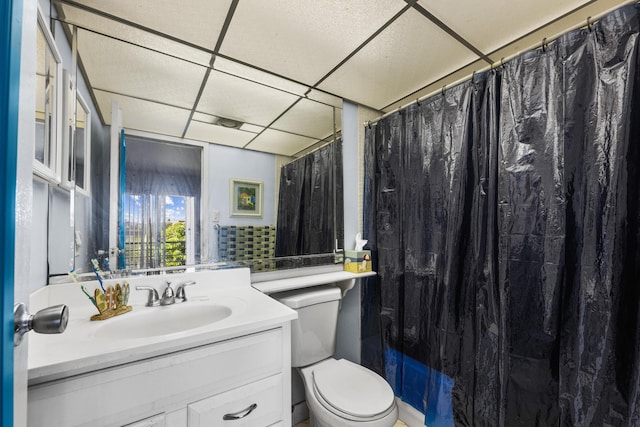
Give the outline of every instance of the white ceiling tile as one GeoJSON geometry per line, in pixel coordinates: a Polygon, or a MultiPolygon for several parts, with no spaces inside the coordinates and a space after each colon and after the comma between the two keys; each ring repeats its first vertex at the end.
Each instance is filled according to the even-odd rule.
{"type": "MultiPolygon", "coordinates": [[[[334,108],[327,105],[306,99],[302,99],[297,103],[272,125],[272,128],[320,139],[322,139],[333,134],[334,126],[334,108]]],[[[335,116],[336,121],[335,128],[340,130],[341,126],[341,109],[336,109],[335,116]]]]}
{"type": "Polygon", "coordinates": [[[316,139],[309,138],[271,129],[267,129],[261,134],[256,137],[246,148],[253,150],[266,152],[288,156],[292,156],[305,148],[318,142],[316,139]]]}
{"type": "Polygon", "coordinates": [[[214,64],[214,69],[259,83],[268,86],[302,96],[309,90],[309,87],[268,73],[221,57],[217,57],[214,64]]]}
{"type": "Polygon", "coordinates": [[[299,98],[294,95],[253,82],[216,71],[212,71],[202,94],[197,111],[226,118],[263,126],[268,125],[281,114],[299,98]]]}
{"type": "Polygon", "coordinates": [[[169,0],[138,0],[134,2],[130,0],[78,0],[78,3],[115,15],[145,27],[152,28],[160,32],[186,41],[213,51],[219,36],[232,0],[185,0],[181,1],[169,0]]]}
{"type": "Polygon", "coordinates": [[[192,120],[194,120],[210,124],[215,123],[218,118],[219,117],[198,112],[194,112],[193,117],[192,115],[192,120]]]}
{"type": "Polygon", "coordinates": [[[410,94],[428,84],[461,67],[479,58],[415,10],[410,9],[321,84],[319,88],[334,93],[340,93],[346,98],[376,109],[380,109],[402,97],[410,94]]]}
{"type": "Polygon", "coordinates": [[[343,103],[343,99],[337,96],[332,95],[328,93],[316,89],[312,89],[307,95],[309,99],[324,103],[330,105],[334,106],[338,108],[342,108],[343,103]]]}
{"type": "Polygon", "coordinates": [[[65,4],[61,4],[65,15],[65,21],[71,24],[77,25],[82,28],[91,30],[107,36],[119,39],[173,56],[205,66],[209,66],[212,55],[202,50],[190,47],[186,45],[133,27],[65,4]]]}
{"type": "Polygon", "coordinates": [[[411,96],[400,99],[396,102],[387,106],[383,111],[386,112],[390,112],[414,103],[419,99],[421,100],[439,93],[444,89],[460,84],[470,79],[474,72],[484,69],[486,70],[487,64],[484,60],[478,60],[458,70],[412,94],[411,96]]]}
{"type": "MultiPolygon", "coordinates": [[[[193,117],[192,115],[192,120],[202,122],[208,124],[215,124],[220,118],[216,116],[211,115],[198,112],[194,112],[193,117]]],[[[239,129],[246,132],[250,132],[256,134],[260,132],[265,129],[264,127],[250,124],[244,122],[239,129]]]]}
{"type": "Polygon", "coordinates": [[[126,128],[162,134],[177,137],[181,137],[187,122],[190,114],[189,110],[172,107],[156,103],[119,95],[115,95],[110,93],[97,90],[95,94],[98,105],[103,115],[106,124],[111,125],[111,112],[112,100],[117,102],[122,112],[123,126],[126,128]]]}
{"type": "Polygon", "coordinates": [[[620,0],[601,0],[596,2],[589,4],[577,11],[552,22],[539,30],[531,32],[502,49],[498,50],[493,56],[498,62],[503,58],[508,58],[519,53],[522,53],[531,49],[540,47],[543,39],[552,40],[565,33],[570,29],[584,27],[588,18],[593,22],[594,18],[612,10],[620,6],[620,0]]]}
{"type": "Polygon", "coordinates": [[[258,133],[262,132],[265,128],[265,127],[253,125],[252,124],[244,123],[240,128],[240,129],[245,131],[254,133],[258,133]]]}
{"type": "Polygon", "coordinates": [[[191,121],[189,128],[185,136],[186,138],[209,142],[221,145],[225,145],[237,147],[242,147],[251,141],[256,135],[256,134],[236,129],[231,129],[216,125],[199,122],[195,121],[191,121]]]}
{"type": "Polygon", "coordinates": [[[93,87],[99,89],[142,98],[187,108],[192,108],[205,74],[205,68],[194,64],[170,57],[86,31],[80,31],[78,37],[78,50],[93,87]]]}
{"type": "Polygon", "coordinates": [[[417,3],[427,10],[485,54],[489,53],[565,14],[585,3],[591,3],[587,0],[535,0],[501,0],[465,1],[464,5],[448,0],[421,0],[417,3]]]}
{"type": "Polygon", "coordinates": [[[314,85],[344,58],[353,51],[407,4],[401,0],[378,0],[374,2],[367,0],[338,1],[294,0],[244,0],[239,2],[232,21],[221,47],[221,53],[306,84],[314,85]]]}

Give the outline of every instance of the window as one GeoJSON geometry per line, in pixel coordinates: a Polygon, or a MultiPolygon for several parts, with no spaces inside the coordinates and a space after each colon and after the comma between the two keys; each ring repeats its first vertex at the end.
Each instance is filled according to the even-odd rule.
{"type": "Polygon", "coordinates": [[[64,90],[64,105],[65,117],[64,121],[66,125],[63,130],[62,141],[64,141],[62,153],[63,165],[62,177],[64,186],[68,188],[75,188],[79,193],[88,196],[90,191],[89,171],[91,147],[90,143],[91,135],[91,113],[88,105],[80,93],[76,91],[76,96],[74,100],[71,84],[70,75],[65,69],[63,73],[64,90]],[[74,108],[75,110],[75,126],[73,126],[74,108]]]}
{"type": "Polygon", "coordinates": [[[192,265],[199,261],[199,232],[201,181],[201,147],[169,143],[161,141],[138,138],[128,136],[126,146],[126,170],[125,189],[122,199],[124,218],[125,269],[140,269],[192,265]]]}
{"type": "Polygon", "coordinates": [[[139,194],[126,194],[124,199],[125,219],[125,255],[127,268],[135,269],[194,265],[193,255],[195,248],[195,243],[191,232],[194,228],[195,220],[193,208],[195,197],[161,195],[139,194]]]}

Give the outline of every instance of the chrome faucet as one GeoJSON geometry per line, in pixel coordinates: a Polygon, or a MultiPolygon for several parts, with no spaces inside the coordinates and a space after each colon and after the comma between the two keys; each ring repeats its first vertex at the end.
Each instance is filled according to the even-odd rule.
{"type": "Polygon", "coordinates": [[[163,293],[160,301],[160,305],[170,305],[175,303],[175,295],[174,291],[171,287],[171,282],[167,281],[166,284],[167,285],[163,293]]]}
{"type": "Polygon", "coordinates": [[[187,286],[196,284],[196,280],[189,280],[191,281],[186,281],[179,284],[176,288],[176,294],[174,298],[179,299],[183,302],[187,301],[186,293],[184,288],[187,286]]]}
{"type": "Polygon", "coordinates": [[[145,290],[149,291],[148,298],[146,305],[146,306],[151,307],[158,306],[160,303],[160,301],[157,290],[155,288],[148,286],[136,286],[136,290],[145,290]]]}

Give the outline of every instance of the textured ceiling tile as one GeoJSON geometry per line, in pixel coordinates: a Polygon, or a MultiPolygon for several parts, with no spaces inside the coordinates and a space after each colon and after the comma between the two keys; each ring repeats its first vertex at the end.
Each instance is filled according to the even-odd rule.
{"type": "Polygon", "coordinates": [[[292,156],[305,148],[318,142],[318,140],[279,131],[271,129],[267,129],[253,140],[246,148],[258,151],[266,152],[288,156],[292,156]]]}
{"type": "Polygon", "coordinates": [[[181,137],[189,117],[190,111],[183,109],[168,106],[156,103],[113,94],[101,91],[95,91],[96,99],[107,125],[111,125],[111,113],[112,101],[116,101],[122,113],[123,125],[126,128],[162,134],[177,137],[181,137]]]}
{"type": "Polygon", "coordinates": [[[193,44],[213,50],[216,44],[232,0],[185,0],[181,1],[169,0],[111,0],[107,1],[101,0],[77,0],[78,3],[85,5],[149,28],[153,28],[160,32],[186,41],[193,44]]]}
{"type": "Polygon", "coordinates": [[[78,51],[89,77],[91,84],[94,88],[147,99],[181,107],[191,108],[195,100],[206,71],[203,67],[86,31],[80,31],[78,37],[78,51]]]}
{"type": "Polygon", "coordinates": [[[295,0],[241,0],[238,5],[229,29],[221,47],[221,53],[306,84],[313,85],[350,53],[354,50],[406,5],[402,0],[378,0],[374,2],[366,0],[339,1],[295,0]]]}
{"type": "Polygon", "coordinates": [[[221,126],[194,121],[192,121],[185,136],[186,138],[209,142],[217,144],[238,147],[242,147],[251,141],[256,135],[255,133],[246,132],[241,130],[225,128],[221,126]]]}
{"type": "Polygon", "coordinates": [[[104,35],[127,41],[134,44],[138,45],[205,66],[208,66],[211,60],[211,54],[204,51],[190,47],[186,45],[136,28],[86,11],[64,4],[61,6],[65,16],[65,21],[85,29],[91,30],[104,35]]]}
{"type": "MultiPolygon", "coordinates": [[[[334,133],[334,108],[329,106],[306,99],[302,99],[273,124],[272,128],[319,139],[322,139],[334,133]]],[[[335,109],[335,129],[341,129],[341,109],[335,109]]]]}
{"type": "Polygon", "coordinates": [[[469,1],[465,2],[464,7],[460,7],[460,2],[453,2],[449,0],[420,0],[418,3],[481,51],[487,54],[503,46],[585,3],[589,0],[535,0],[497,0],[469,1]]]}
{"type": "Polygon", "coordinates": [[[340,93],[346,98],[373,108],[379,109],[401,98],[442,77],[452,71],[476,60],[478,57],[419,13],[412,9],[404,14],[327,79],[318,87],[333,93],[340,93]]]}
{"type": "Polygon", "coordinates": [[[337,96],[315,89],[312,89],[307,95],[308,98],[328,105],[334,106],[338,108],[342,108],[343,103],[343,99],[337,96]]]}
{"type": "Polygon", "coordinates": [[[299,98],[294,95],[240,78],[215,71],[211,73],[197,109],[200,112],[261,126],[268,125],[287,109],[299,98]]]}
{"type": "Polygon", "coordinates": [[[225,73],[230,74],[271,87],[302,96],[309,90],[309,87],[268,73],[221,57],[217,57],[214,64],[214,69],[225,73]]]}

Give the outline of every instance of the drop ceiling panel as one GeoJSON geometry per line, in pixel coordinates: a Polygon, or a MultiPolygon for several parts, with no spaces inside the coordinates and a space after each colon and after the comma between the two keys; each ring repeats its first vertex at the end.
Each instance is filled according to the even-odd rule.
{"type": "Polygon", "coordinates": [[[590,4],[573,13],[562,18],[536,31],[530,33],[495,53],[495,58],[508,58],[519,53],[522,53],[531,49],[540,47],[543,39],[553,40],[571,29],[578,28],[586,26],[587,18],[591,18],[592,23],[595,18],[621,6],[620,0],[601,0],[590,4]]]}
{"type": "Polygon", "coordinates": [[[259,83],[268,86],[302,96],[309,90],[309,87],[268,73],[221,57],[217,57],[214,64],[214,69],[259,83]]]}
{"type": "Polygon", "coordinates": [[[591,2],[587,0],[566,0],[562,1],[554,0],[486,0],[479,2],[470,1],[465,3],[463,8],[458,2],[447,0],[421,0],[417,3],[426,9],[481,51],[487,54],[534,30],[582,5],[591,2]]]}
{"type": "Polygon", "coordinates": [[[212,70],[202,95],[197,110],[204,113],[236,120],[262,126],[267,126],[295,102],[298,98],[297,96],[250,81],[212,70]]]}
{"type": "Polygon", "coordinates": [[[190,111],[165,105],[124,96],[112,94],[104,91],[96,90],[95,94],[98,105],[103,114],[106,124],[111,124],[111,111],[112,101],[116,101],[122,111],[123,125],[126,128],[157,133],[177,137],[181,137],[190,115],[190,111]]]}
{"type": "Polygon", "coordinates": [[[376,109],[380,109],[461,67],[478,59],[478,57],[415,10],[410,9],[321,84],[319,88],[334,93],[341,93],[343,97],[376,109]]]}
{"type": "Polygon", "coordinates": [[[257,134],[235,129],[231,129],[220,126],[194,121],[192,121],[185,136],[186,138],[209,142],[222,145],[226,145],[236,147],[242,147],[251,141],[257,134]]]}
{"type": "MultiPolygon", "coordinates": [[[[272,125],[272,128],[302,135],[314,138],[321,139],[333,134],[334,130],[334,116],[333,112],[334,108],[317,102],[306,99],[302,99],[297,103],[272,125]]],[[[341,110],[336,109],[335,117],[336,121],[335,128],[340,130],[341,126],[341,110]]]]}
{"type": "Polygon", "coordinates": [[[417,99],[422,99],[436,94],[446,88],[459,84],[470,79],[474,71],[477,71],[488,68],[487,63],[483,60],[479,60],[461,68],[441,79],[429,85],[408,97],[400,99],[396,102],[387,106],[383,111],[385,112],[389,112],[416,102],[417,99]]]}
{"type": "Polygon", "coordinates": [[[309,99],[324,103],[328,105],[334,106],[338,108],[342,108],[343,102],[342,98],[333,95],[316,89],[312,89],[307,95],[309,99]]]}
{"type": "Polygon", "coordinates": [[[101,34],[119,39],[157,51],[205,66],[209,65],[211,58],[211,54],[204,51],[190,47],[186,45],[136,28],[108,18],[103,17],[69,5],[63,4],[62,9],[65,16],[64,21],[101,34]]]}
{"type": "Polygon", "coordinates": [[[232,21],[221,47],[221,53],[306,84],[314,85],[344,58],[353,51],[407,4],[401,0],[378,0],[373,2],[368,0],[339,1],[295,0],[243,0],[239,2],[232,21]]]}
{"type": "Polygon", "coordinates": [[[78,40],[78,49],[92,86],[98,89],[165,103],[181,107],[191,108],[195,100],[205,73],[205,68],[200,66],[86,31],[79,31],[78,40]]]}
{"type": "Polygon", "coordinates": [[[271,129],[267,129],[253,140],[246,148],[258,151],[260,151],[288,156],[292,156],[305,148],[318,142],[316,139],[309,138],[271,129]]]}
{"type": "Polygon", "coordinates": [[[133,2],[129,0],[78,0],[78,3],[85,5],[149,28],[153,28],[160,32],[186,41],[193,44],[213,50],[216,44],[232,0],[190,0],[186,2],[171,0],[140,0],[133,2]]]}
{"type": "MultiPolygon", "coordinates": [[[[194,112],[191,120],[196,121],[202,122],[208,124],[214,124],[221,118],[216,116],[211,115],[198,112],[194,112]]],[[[244,123],[240,126],[240,130],[257,134],[263,131],[265,127],[244,123]]]]}

